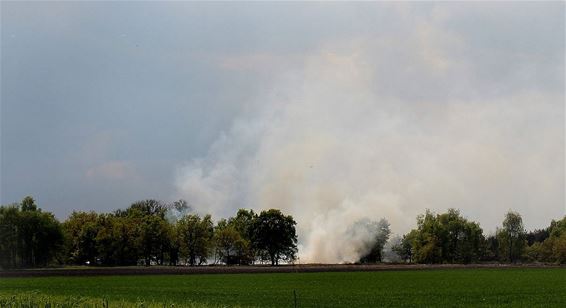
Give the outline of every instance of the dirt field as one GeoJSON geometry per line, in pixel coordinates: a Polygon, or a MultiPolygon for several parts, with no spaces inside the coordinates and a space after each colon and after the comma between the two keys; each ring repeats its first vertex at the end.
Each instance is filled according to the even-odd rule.
{"type": "Polygon", "coordinates": [[[31,277],[54,276],[90,276],[113,275],[179,275],[202,274],[228,274],[251,273],[282,273],[305,272],[346,272],[369,271],[388,271],[411,270],[449,269],[466,268],[543,268],[561,267],[556,265],[526,264],[521,265],[499,264],[483,264],[461,265],[452,264],[436,265],[412,264],[382,264],[366,265],[322,264],[309,264],[305,265],[293,265],[271,266],[264,265],[258,266],[198,266],[194,267],[176,266],[159,266],[143,267],[139,266],[129,267],[83,267],[10,270],[0,271],[0,277],[31,277]]]}

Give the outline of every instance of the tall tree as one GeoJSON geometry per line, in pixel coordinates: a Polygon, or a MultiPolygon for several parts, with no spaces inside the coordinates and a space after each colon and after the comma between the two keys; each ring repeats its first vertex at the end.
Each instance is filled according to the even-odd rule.
{"type": "Polygon", "coordinates": [[[181,246],[183,254],[186,258],[186,259],[190,266],[205,264],[211,253],[212,241],[214,229],[213,228],[213,223],[210,215],[207,215],[201,218],[198,214],[191,214],[184,217],[179,221],[177,226],[181,239],[181,246]]]}
{"type": "Polygon", "coordinates": [[[234,226],[223,219],[224,220],[219,221],[214,231],[214,242],[216,249],[218,260],[228,265],[235,264],[241,264],[241,259],[249,243],[244,240],[241,235],[234,226]]]}
{"type": "Polygon", "coordinates": [[[142,254],[145,261],[145,265],[149,266],[153,259],[160,264],[163,264],[164,253],[165,249],[168,245],[168,236],[167,223],[162,217],[155,215],[148,215],[143,217],[141,228],[141,240],[142,254]]]}
{"type": "Polygon", "coordinates": [[[143,216],[154,216],[165,217],[166,212],[168,207],[162,202],[157,200],[151,199],[146,200],[138,201],[132,204],[126,211],[128,216],[134,216],[138,217],[143,216]]]}
{"type": "Polygon", "coordinates": [[[65,236],[65,241],[68,253],[69,262],[75,264],[83,264],[87,263],[91,264],[95,264],[98,255],[96,238],[100,229],[98,218],[98,214],[94,212],[73,212],[63,224],[63,228],[65,236]]]}
{"type": "Polygon", "coordinates": [[[19,206],[15,206],[1,207],[0,212],[0,248],[0,252],[3,256],[0,259],[0,265],[4,267],[31,267],[44,266],[53,261],[57,253],[62,249],[63,237],[60,224],[50,212],[43,212],[37,206],[32,198],[28,196],[22,200],[19,206]]]}
{"type": "Polygon", "coordinates": [[[441,241],[439,235],[439,231],[441,227],[438,220],[436,218],[435,214],[427,210],[425,214],[417,217],[417,223],[416,236],[413,242],[415,254],[414,256],[416,263],[442,263],[442,249],[440,245],[441,241]]]}
{"type": "Polygon", "coordinates": [[[533,255],[535,260],[542,262],[551,262],[555,263],[566,264],[566,216],[557,221],[553,220],[548,228],[549,236],[541,242],[536,242],[531,245],[528,250],[533,255]]]}
{"type": "Polygon", "coordinates": [[[553,220],[550,227],[550,234],[549,239],[544,240],[550,242],[549,245],[552,246],[552,254],[551,261],[556,262],[562,264],[566,264],[566,215],[561,220],[555,221],[553,220]]]}
{"type": "Polygon", "coordinates": [[[461,216],[458,210],[454,209],[449,209],[446,213],[440,214],[435,214],[427,210],[425,214],[417,217],[417,229],[412,231],[411,242],[414,261],[418,263],[469,263],[479,260],[482,255],[482,251],[485,241],[479,224],[469,221],[461,216]]]}
{"type": "Polygon", "coordinates": [[[268,255],[272,265],[278,265],[280,261],[292,262],[295,260],[297,251],[297,237],[295,227],[296,223],[292,216],[283,214],[282,212],[276,209],[271,209],[266,211],[262,211],[254,222],[253,229],[253,242],[255,247],[268,255]]]}
{"type": "Polygon", "coordinates": [[[37,204],[36,206],[35,201],[31,196],[27,196],[22,200],[21,205],[21,209],[23,212],[30,211],[36,211],[37,209],[37,204]]]}
{"type": "Polygon", "coordinates": [[[413,243],[417,235],[417,230],[413,230],[408,233],[404,235],[401,239],[400,243],[393,246],[392,249],[402,260],[409,263],[413,262],[413,243]]]}
{"type": "Polygon", "coordinates": [[[501,230],[500,228],[497,232],[498,241],[501,252],[500,256],[506,260],[513,263],[517,261],[521,256],[526,245],[526,233],[523,224],[521,215],[516,212],[510,211],[506,213],[501,230]]]}
{"type": "Polygon", "coordinates": [[[236,244],[236,257],[238,264],[243,265],[254,263],[255,255],[255,250],[252,244],[254,222],[257,218],[257,214],[253,210],[239,209],[235,217],[231,217],[228,221],[228,225],[232,226],[239,234],[239,238],[236,244]]]}
{"type": "Polygon", "coordinates": [[[20,211],[18,204],[0,207],[0,268],[14,268],[18,266],[19,240],[19,233],[18,235],[20,211]]]}

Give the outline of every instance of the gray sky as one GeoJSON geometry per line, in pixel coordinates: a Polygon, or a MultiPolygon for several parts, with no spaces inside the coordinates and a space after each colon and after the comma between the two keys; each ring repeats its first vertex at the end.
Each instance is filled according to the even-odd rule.
{"type": "MultiPolygon", "coordinates": [[[[385,145],[409,144],[407,152],[424,153],[417,159],[409,157],[382,168],[396,171],[393,178],[404,186],[416,184],[405,180],[412,171],[425,173],[420,164],[412,169],[395,166],[443,156],[450,149],[461,159],[434,169],[435,179],[423,178],[419,185],[450,183],[451,173],[456,169],[470,177],[457,178],[459,194],[440,197],[440,187],[432,185],[430,199],[417,192],[409,201],[424,200],[423,204],[408,209],[401,200],[398,208],[414,222],[414,214],[428,208],[442,210],[451,204],[491,228],[501,220],[502,211],[514,207],[525,215],[527,227],[543,227],[564,213],[564,3],[457,3],[451,4],[409,3],[274,3],[90,2],[29,3],[1,2],[1,201],[3,205],[33,194],[41,207],[64,219],[72,210],[110,211],[144,198],[168,200],[183,197],[200,209],[224,216],[240,206],[263,207],[259,191],[285,194],[256,184],[280,176],[272,170],[301,158],[287,156],[288,162],[270,161],[260,166],[252,165],[245,159],[277,156],[270,144],[289,146],[295,136],[253,132],[242,137],[240,123],[255,123],[263,131],[277,126],[289,133],[291,127],[313,132],[309,144],[322,138],[318,131],[340,127],[345,140],[372,131],[400,137],[399,141],[386,139],[385,145]],[[329,102],[347,92],[347,100],[362,92],[361,101],[379,100],[380,108],[367,107],[376,117],[386,111],[400,118],[401,131],[357,123],[370,123],[355,106],[345,111],[329,102]],[[493,157],[517,169],[504,174],[490,186],[484,185],[490,176],[461,167],[460,161],[469,163],[469,168],[488,168],[493,157]],[[286,99],[307,103],[285,105],[285,111],[314,116],[296,124],[296,117],[263,117],[286,99]],[[223,172],[218,160],[248,175],[240,177],[211,178],[210,173],[223,172]],[[496,148],[472,158],[467,157],[490,139],[496,148]],[[304,126],[329,108],[328,122],[304,126]],[[480,125],[471,131],[457,125],[468,122],[480,125]],[[230,196],[220,201],[205,196],[216,193],[230,196]],[[353,122],[343,122],[337,115],[352,115],[353,122]],[[422,152],[424,143],[440,152],[422,152]],[[300,87],[321,88],[296,94],[300,87]],[[501,211],[488,212],[494,202],[501,211]],[[533,182],[514,182],[519,178],[530,178],[533,182]],[[361,73],[348,71],[350,66],[359,68],[361,73]],[[472,202],[485,203],[477,208],[470,206],[472,202]],[[347,84],[343,91],[331,92],[347,84]],[[414,141],[415,134],[426,137],[414,141]],[[274,126],[265,123],[275,118],[274,126]]],[[[403,191],[383,184],[376,202],[386,202],[403,191]]],[[[345,191],[339,204],[351,199],[373,200],[367,190],[353,197],[354,191],[345,191]]],[[[368,136],[362,140],[364,151],[383,153],[384,148],[366,146],[376,141],[368,136]]],[[[389,155],[368,155],[354,159],[388,159],[389,155]]],[[[297,206],[281,206],[298,215],[297,206]]],[[[336,176],[321,171],[317,177],[336,176]]],[[[291,154],[309,156],[302,150],[291,154]]],[[[408,223],[399,220],[400,230],[408,223]]],[[[376,185],[386,180],[375,178],[376,185]]]]}

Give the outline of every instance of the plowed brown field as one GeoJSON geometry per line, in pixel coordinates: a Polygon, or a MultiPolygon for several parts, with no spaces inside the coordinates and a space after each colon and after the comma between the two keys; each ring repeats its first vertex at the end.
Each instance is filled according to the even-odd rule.
{"type": "Polygon", "coordinates": [[[375,271],[425,270],[444,269],[487,268],[542,268],[561,267],[556,265],[526,264],[521,265],[499,264],[482,264],[462,265],[450,264],[434,265],[412,264],[377,264],[369,265],[347,264],[307,264],[303,265],[292,265],[270,266],[266,265],[246,266],[197,266],[193,267],[179,266],[157,266],[143,267],[139,266],[125,267],[88,267],[56,268],[13,270],[0,271],[0,277],[31,277],[54,276],[89,276],[112,275],[179,275],[202,274],[230,274],[253,273],[282,273],[305,272],[342,272],[375,271]]]}

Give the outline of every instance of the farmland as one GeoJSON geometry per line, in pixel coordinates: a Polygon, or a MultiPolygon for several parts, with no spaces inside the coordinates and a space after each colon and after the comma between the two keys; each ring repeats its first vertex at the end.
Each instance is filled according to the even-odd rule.
{"type": "Polygon", "coordinates": [[[72,277],[68,276],[4,278],[0,279],[0,297],[7,298],[14,295],[50,296],[54,298],[86,298],[98,300],[106,299],[110,304],[124,302],[137,303],[141,302],[173,304],[183,306],[198,304],[216,306],[293,307],[295,290],[297,298],[297,307],[323,306],[330,307],[416,306],[563,306],[566,301],[566,268],[461,268],[426,270],[338,272],[261,273],[229,274],[157,275],[90,276],[72,277]]]}

